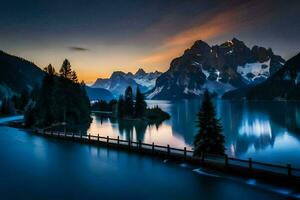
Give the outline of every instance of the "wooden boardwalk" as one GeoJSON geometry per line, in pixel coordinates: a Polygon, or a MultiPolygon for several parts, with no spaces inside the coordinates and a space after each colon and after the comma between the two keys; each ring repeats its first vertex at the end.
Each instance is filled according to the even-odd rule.
{"type": "Polygon", "coordinates": [[[243,175],[247,174],[247,175],[251,174],[266,175],[271,177],[278,176],[290,179],[297,179],[297,181],[300,181],[300,169],[292,167],[290,164],[284,165],[279,165],[273,164],[254,161],[250,158],[246,160],[235,158],[228,157],[227,155],[220,155],[204,154],[200,157],[193,157],[193,150],[188,150],[185,148],[181,149],[168,146],[170,145],[164,146],[160,145],[144,143],[137,141],[123,140],[119,138],[113,138],[100,136],[90,135],[79,135],[67,133],[59,132],[35,131],[35,133],[43,136],[75,141],[103,146],[110,148],[121,149],[134,152],[146,154],[154,156],[159,156],[168,159],[178,160],[188,162],[194,164],[198,164],[207,166],[214,169],[222,169],[228,171],[230,168],[230,171],[238,171],[243,175]]]}

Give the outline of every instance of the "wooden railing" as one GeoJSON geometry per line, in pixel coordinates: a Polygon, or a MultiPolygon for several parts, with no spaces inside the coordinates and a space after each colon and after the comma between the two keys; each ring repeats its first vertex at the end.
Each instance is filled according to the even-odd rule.
{"type": "Polygon", "coordinates": [[[174,157],[179,158],[185,160],[189,160],[198,161],[202,163],[212,163],[224,165],[226,167],[234,166],[239,167],[246,168],[250,170],[256,170],[265,171],[273,173],[282,174],[295,177],[300,177],[300,169],[292,167],[291,164],[284,165],[280,165],[254,161],[250,158],[247,160],[237,158],[229,157],[226,155],[217,155],[205,153],[198,157],[193,157],[193,151],[189,150],[185,147],[181,149],[179,148],[170,147],[170,145],[164,146],[155,144],[154,141],[152,144],[144,143],[140,141],[122,140],[119,136],[116,138],[105,137],[98,135],[81,135],[59,132],[37,131],[35,132],[45,136],[49,136],[68,139],[84,142],[105,145],[108,147],[123,148],[130,150],[138,151],[155,155],[163,155],[167,157],[174,157]]]}

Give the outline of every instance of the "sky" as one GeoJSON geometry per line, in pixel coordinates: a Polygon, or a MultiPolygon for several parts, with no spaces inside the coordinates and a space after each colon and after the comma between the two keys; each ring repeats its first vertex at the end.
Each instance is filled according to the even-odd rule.
{"type": "Polygon", "coordinates": [[[139,67],[149,71],[166,71],[169,67],[171,60],[179,56],[197,40],[205,40],[209,45],[220,44],[235,37],[243,41],[250,47],[256,45],[273,48],[274,53],[281,55],[283,58],[287,59],[300,52],[300,0],[100,0],[1,0],[0,13],[0,49],[9,53],[28,59],[42,68],[50,63],[58,70],[65,58],[69,59],[73,68],[77,72],[79,79],[89,83],[100,77],[102,78],[109,77],[113,71],[135,72],[139,67]]]}

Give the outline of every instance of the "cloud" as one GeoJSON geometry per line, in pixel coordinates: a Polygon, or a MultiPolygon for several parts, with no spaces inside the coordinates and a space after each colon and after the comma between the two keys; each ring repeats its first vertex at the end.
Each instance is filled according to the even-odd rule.
{"type": "MultiPolygon", "coordinates": [[[[169,65],[171,60],[179,56],[197,40],[203,40],[209,42],[216,41],[216,39],[220,39],[224,42],[224,39],[230,39],[239,35],[242,31],[246,31],[266,22],[270,19],[272,10],[266,6],[266,2],[259,3],[255,0],[246,3],[228,4],[225,6],[216,8],[200,14],[192,19],[190,26],[174,34],[163,39],[157,48],[157,52],[146,56],[139,60],[142,64],[160,63],[159,62],[169,65]],[[232,36],[229,38],[224,38],[230,35],[232,36]]],[[[164,21],[157,24],[158,28],[152,27],[152,30],[158,29],[166,22],[164,21]]]]}
{"type": "Polygon", "coordinates": [[[80,52],[85,51],[89,51],[89,49],[81,47],[76,46],[72,46],[68,48],[70,49],[68,50],[75,51],[82,51],[80,52]]]}
{"type": "Polygon", "coordinates": [[[139,60],[138,59],[138,63],[143,64],[141,65],[146,65],[159,66],[164,65],[165,67],[169,65],[171,60],[176,57],[181,55],[182,54],[182,50],[177,48],[173,48],[175,49],[172,49],[156,52],[150,55],[144,57],[139,60]]]}

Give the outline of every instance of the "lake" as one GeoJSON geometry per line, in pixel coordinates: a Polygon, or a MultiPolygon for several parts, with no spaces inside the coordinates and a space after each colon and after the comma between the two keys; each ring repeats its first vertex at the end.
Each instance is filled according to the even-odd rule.
{"type": "Polygon", "coordinates": [[[295,193],[287,188],[276,188],[264,185],[253,179],[247,180],[239,179],[196,168],[182,163],[170,163],[157,158],[99,147],[91,145],[57,139],[46,138],[17,129],[0,125],[0,144],[1,148],[0,159],[0,187],[1,199],[80,199],[213,199],[246,199],[287,199],[289,194],[300,198],[299,193],[295,193]]]}
{"type": "MultiPolygon", "coordinates": [[[[227,101],[217,100],[214,102],[218,116],[222,121],[226,143],[228,156],[247,159],[251,156],[254,160],[280,164],[285,164],[289,163],[296,167],[300,168],[300,104],[295,102],[259,102],[227,101]]],[[[158,126],[154,125],[150,126],[140,123],[136,124],[132,123],[118,123],[118,121],[108,118],[104,118],[96,114],[92,115],[93,121],[87,133],[95,135],[107,136],[115,138],[119,136],[122,139],[140,140],[146,143],[152,143],[164,145],[168,144],[173,147],[184,148],[192,148],[194,135],[198,132],[195,126],[196,114],[198,113],[201,101],[194,98],[194,100],[185,100],[172,102],[170,101],[147,101],[149,107],[158,106],[171,115],[171,119],[164,122],[158,126]]]]}

